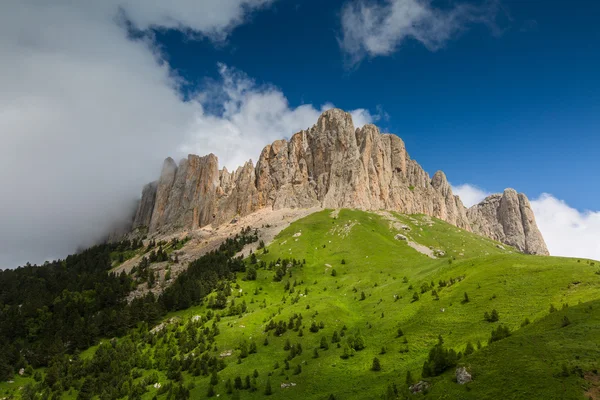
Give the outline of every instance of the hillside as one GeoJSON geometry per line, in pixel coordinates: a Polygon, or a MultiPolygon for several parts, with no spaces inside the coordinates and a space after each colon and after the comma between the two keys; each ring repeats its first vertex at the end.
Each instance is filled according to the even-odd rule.
{"type": "MultiPolygon", "coordinates": [[[[468,343],[473,344],[474,352],[457,360],[458,366],[466,365],[474,381],[463,386],[454,382],[454,365],[438,376],[424,378],[431,386],[424,398],[471,399],[583,399],[590,382],[598,380],[595,374],[600,353],[600,290],[599,266],[593,261],[519,254],[513,249],[425,215],[402,215],[390,212],[321,211],[298,220],[282,231],[265,250],[257,250],[254,257],[246,257],[246,272],[236,272],[234,282],[221,281],[216,290],[196,306],[169,313],[157,328],[141,323],[127,335],[115,340],[107,340],[74,357],[77,368],[64,361],[64,374],[73,385],[62,398],[86,398],[108,390],[135,398],[187,398],[206,398],[209,394],[223,398],[265,399],[268,381],[272,399],[372,399],[388,394],[393,398],[421,398],[423,394],[409,395],[406,376],[409,371],[414,384],[420,380],[429,353],[442,336],[444,349],[464,353],[468,343]],[[511,336],[489,344],[490,333],[499,326],[509,327],[511,336]],[[486,322],[483,314],[495,311],[500,321],[486,322]],[[379,360],[380,371],[372,371],[374,357],[379,360]],[[76,375],[75,369],[87,371],[87,375],[76,375]]],[[[19,391],[20,385],[35,384],[32,378],[19,378],[13,383],[0,383],[0,395],[35,390],[35,385],[19,391]]]]}

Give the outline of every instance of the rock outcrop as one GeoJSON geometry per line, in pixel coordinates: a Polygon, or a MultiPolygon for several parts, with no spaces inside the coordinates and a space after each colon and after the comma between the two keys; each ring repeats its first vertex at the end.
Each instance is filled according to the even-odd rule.
{"type": "MultiPolygon", "coordinates": [[[[332,109],[323,113],[312,128],[296,133],[288,140],[277,140],[263,149],[256,165],[249,161],[235,171],[219,170],[217,157],[212,154],[202,157],[190,155],[177,165],[170,157],[165,160],[159,181],[145,186],[133,227],[148,226],[150,233],[165,232],[182,229],[193,229],[207,225],[218,226],[238,216],[244,216],[263,208],[349,208],[368,210],[387,209],[409,214],[420,213],[439,218],[463,229],[471,231],[471,223],[467,216],[467,211],[458,196],[454,196],[444,173],[439,170],[431,179],[416,161],[410,159],[403,141],[394,134],[381,134],[376,126],[370,124],[356,130],[350,114],[338,109],[332,109]]],[[[487,236],[498,230],[496,228],[487,230],[478,227],[478,231],[487,236]]],[[[526,228],[532,233],[536,225],[530,212],[533,223],[526,228]]]]}
{"type": "Polygon", "coordinates": [[[550,255],[545,243],[537,226],[532,208],[526,196],[522,193],[518,193],[513,189],[506,189],[503,194],[493,194],[468,210],[467,215],[474,232],[512,246],[525,253],[543,255],[550,255]]]}

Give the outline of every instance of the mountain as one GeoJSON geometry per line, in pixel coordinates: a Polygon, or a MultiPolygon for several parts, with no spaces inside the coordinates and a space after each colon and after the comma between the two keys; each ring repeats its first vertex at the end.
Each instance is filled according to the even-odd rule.
{"type": "Polygon", "coordinates": [[[251,160],[231,173],[225,168],[219,170],[217,157],[212,154],[202,157],[191,155],[177,163],[169,157],[165,160],[159,180],[145,186],[133,224],[133,229],[148,227],[150,234],[195,229],[208,225],[217,226],[261,209],[304,208],[317,207],[338,209],[347,208],[366,210],[391,210],[409,214],[424,214],[441,219],[460,228],[480,234],[513,246],[524,253],[549,255],[526,196],[508,189],[501,197],[495,195],[467,211],[459,197],[454,195],[444,173],[439,171],[431,178],[416,161],[410,158],[402,140],[394,134],[381,134],[378,128],[371,123],[355,130],[351,115],[339,109],[330,109],[322,114],[312,128],[294,134],[289,141],[277,140],[263,149],[255,167],[251,160]]]}

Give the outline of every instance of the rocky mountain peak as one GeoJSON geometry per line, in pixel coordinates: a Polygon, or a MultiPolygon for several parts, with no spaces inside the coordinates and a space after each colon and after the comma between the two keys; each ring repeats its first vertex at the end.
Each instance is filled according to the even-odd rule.
{"type": "Polygon", "coordinates": [[[133,227],[148,226],[150,233],[199,228],[208,224],[216,226],[264,208],[353,208],[367,210],[393,210],[408,214],[424,214],[436,217],[469,231],[474,230],[479,233],[510,244],[517,243],[520,250],[542,255],[542,241],[527,199],[513,192],[504,192],[505,201],[493,196],[485,200],[480,208],[471,211],[472,219],[468,217],[467,211],[458,196],[454,196],[445,174],[439,170],[432,178],[407,153],[404,142],[394,134],[381,134],[376,126],[371,124],[355,129],[351,115],[339,109],[331,109],[324,112],[313,127],[296,133],[288,140],[277,140],[263,149],[256,165],[249,161],[232,172],[224,168],[219,171],[217,158],[213,153],[203,157],[190,155],[177,165],[173,159],[166,158],[159,181],[144,188],[133,227]]]}
{"type": "Polygon", "coordinates": [[[508,188],[501,194],[494,194],[489,196],[480,203],[471,208],[466,212],[474,232],[512,246],[525,253],[543,255],[549,255],[549,251],[537,226],[534,214],[528,199],[523,193],[517,193],[515,189],[508,188]]]}

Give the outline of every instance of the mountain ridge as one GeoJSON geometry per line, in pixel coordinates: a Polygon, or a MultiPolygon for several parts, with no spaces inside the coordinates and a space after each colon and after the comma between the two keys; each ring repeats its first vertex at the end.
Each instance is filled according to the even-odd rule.
{"type": "Polygon", "coordinates": [[[505,192],[504,201],[487,199],[468,210],[458,196],[454,195],[445,174],[440,170],[431,178],[415,160],[411,159],[401,138],[392,134],[382,134],[376,126],[371,124],[355,129],[351,115],[339,109],[331,109],[324,112],[313,127],[296,133],[288,140],[277,140],[263,149],[255,167],[251,160],[232,172],[218,167],[218,159],[213,153],[206,156],[191,155],[177,163],[170,157],[165,160],[159,180],[145,186],[131,229],[147,227],[150,234],[187,229],[197,229],[207,225],[218,226],[238,217],[247,215],[264,208],[348,208],[366,210],[391,210],[409,214],[424,214],[441,219],[456,226],[513,246],[524,253],[545,255],[549,254],[526,196],[511,189],[505,192]]]}

